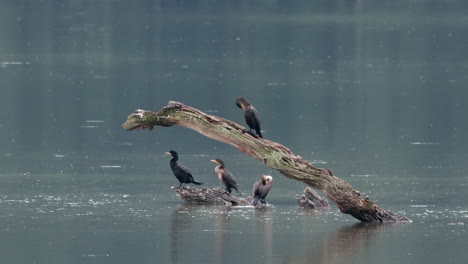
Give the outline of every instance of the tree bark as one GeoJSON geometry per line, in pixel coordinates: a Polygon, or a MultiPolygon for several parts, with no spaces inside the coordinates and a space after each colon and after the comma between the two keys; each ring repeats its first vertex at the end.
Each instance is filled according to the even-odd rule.
{"type": "Polygon", "coordinates": [[[301,181],[312,187],[321,191],[336,204],[342,213],[349,214],[362,222],[411,222],[407,217],[397,215],[382,208],[368,198],[362,197],[360,193],[352,188],[350,184],[332,174],[331,170],[316,167],[281,144],[265,139],[259,138],[248,133],[244,127],[238,124],[220,117],[209,115],[199,110],[171,100],[167,106],[157,112],[153,112],[139,109],[130,115],[122,127],[128,131],[138,129],[152,129],[156,126],[167,127],[177,125],[194,130],[212,139],[232,145],[241,151],[263,162],[266,166],[276,170],[289,178],[301,181]]]}
{"type": "Polygon", "coordinates": [[[317,192],[312,189],[308,187],[306,187],[303,194],[297,199],[298,201],[299,206],[303,208],[315,209],[324,208],[328,208],[330,207],[328,201],[320,196],[319,196],[317,192]]]}
{"type": "Polygon", "coordinates": [[[231,194],[229,195],[225,193],[225,191],[219,188],[208,188],[192,188],[176,189],[181,199],[193,203],[198,203],[218,205],[233,206],[246,205],[250,205],[254,198],[250,197],[243,198],[235,196],[231,194]]]}

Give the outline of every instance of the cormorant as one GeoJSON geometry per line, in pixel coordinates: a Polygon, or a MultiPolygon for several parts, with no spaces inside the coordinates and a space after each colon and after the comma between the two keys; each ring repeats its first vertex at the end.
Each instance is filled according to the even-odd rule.
{"type": "Polygon", "coordinates": [[[251,205],[256,206],[259,201],[263,204],[267,203],[266,202],[265,199],[272,187],[273,181],[273,180],[272,176],[266,175],[262,175],[262,177],[260,181],[256,182],[253,186],[253,194],[254,200],[253,200],[251,205]]]}
{"type": "Polygon", "coordinates": [[[236,105],[240,108],[244,110],[244,117],[246,122],[250,129],[248,133],[252,134],[251,132],[252,128],[260,138],[263,138],[261,131],[259,115],[257,111],[250,102],[248,102],[245,98],[241,97],[236,100],[236,105]]]}
{"type": "Polygon", "coordinates": [[[183,184],[186,183],[186,184],[191,183],[198,185],[204,184],[203,183],[195,181],[191,173],[188,168],[181,164],[177,162],[178,160],[178,153],[175,151],[171,150],[171,151],[164,153],[170,155],[173,157],[170,161],[170,165],[173,172],[177,179],[179,180],[180,184],[176,189],[178,189],[183,188],[183,184]]]}
{"type": "Polygon", "coordinates": [[[226,188],[225,191],[228,195],[231,193],[231,189],[235,189],[241,196],[242,194],[238,189],[238,185],[230,171],[224,167],[224,163],[223,161],[219,159],[215,159],[210,161],[218,164],[215,169],[215,173],[217,174],[220,181],[224,184],[226,188]]]}

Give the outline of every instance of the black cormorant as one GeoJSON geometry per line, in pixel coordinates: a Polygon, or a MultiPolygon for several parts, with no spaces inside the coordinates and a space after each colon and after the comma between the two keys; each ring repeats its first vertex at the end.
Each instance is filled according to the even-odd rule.
{"type": "Polygon", "coordinates": [[[170,161],[170,165],[173,172],[177,179],[179,180],[180,184],[176,189],[178,189],[183,188],[183,184],[186,183],[186,184],[191,183],[198,185],[204,184],[203,183],[195,181],[191,173],[188,168],[181,164],[177,162],[178,160],[178,153],[175,151],[171,150],[171,151],[164,153],[170,155],[173,157],[170,161]]]}
{"type": "MultiPolygon", "coordinates": [[[[244,114],[245,120],[251,131],[253,129],[260,138],[263,138],[261,131],[259,115],[257,111],[250,102],[248,102],[245,98],[241,97],[236,100],[236,105],[240,108],[244,110],[244,114]]],[[[252,134],[250,131],[248,132],[252,134]]]]}
{"type": "Polygon", "coordinates": [[[253,200],[251,205],[256,206],[259,201],[263,204],[267,203],[266,202],[265,199],[272,187],[273,181],[273,180],[272,176],[266,175],[262,175],[262,177],[260,181],[256,182],[253,186],[253,194],[254,200],[253,200]]]}
{"type": "Polygon", "coordinates": [[[223,161],[219,159],[215,159],[210,161],[218,164],[215,169],[215,173],[217,174],[220,181],[224,184],[226,188],[225,191],[228,195],[231,193],[231,189],[235,189],[241,196],[242,194],[238,189],[238,185],[230,171],[224,167],[224,163],[223,161]]]}

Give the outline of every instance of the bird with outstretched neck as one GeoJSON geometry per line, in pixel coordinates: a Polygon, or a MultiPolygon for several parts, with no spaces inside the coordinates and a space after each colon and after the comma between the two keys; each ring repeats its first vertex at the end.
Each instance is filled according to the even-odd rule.
{"type": "Polygon", "coordinates": [[[242,97],[241,97],[236,100],[236,105],[244,111],[244,117],[246,122],[249,127],[249,133],[253,135],[254,135],[251,131],[251,130],[255,130],[256,134],[261,138],[263,138],[261,131],[259,115],[257,111],[249,101],[242,97]]]}
{"type": "Polygon", "coordinates": [[[211,160],[211,162],[217,163],[219,165],[215,167],[215,172],[217,175],[220,181],[225,185],[226,189],[225,188],[225,193],[230,194],[232,190],[230,189],[235,189],[242,197],[242,193],[238,190],[238,185],[235,180],[231,172],[227,169],[226,169],[223,161],[219,159],[211,160]]]}
{"type": "Polygon", "coordinates": [[[191,173],[188,168],[178,162],[178,153],[175,151],[171,150],[171,151],[164,153],[170,155],[173,157],[170,161],[170,166],[176,178],[179,180],[180,184],[177,188],[176,186],[175,189],[179,189],[183,188],[183,183],[188,184],[192,183],[198,185],[202,185],[203,183],[195,181],[191,173]]]}
{"type": "Polygon", "coordinates": [[[253,196],[254,200],[253,200],[251,205],[256,206],[259,201],[263,204],[267,204],[266,203],[265,199],[272,187],[273,181],[273,177],[269,175],[262,175],[262,177],[260,181],[256,182],[253,186],[253,196]]]}

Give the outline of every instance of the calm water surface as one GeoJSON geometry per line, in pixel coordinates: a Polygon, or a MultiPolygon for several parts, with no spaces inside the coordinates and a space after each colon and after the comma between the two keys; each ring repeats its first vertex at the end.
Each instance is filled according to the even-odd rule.
{"type": "Polygon", "coordinates": [[[467,4],[463,1],[379,1],[271,1],[267,3],[204,1],[1,1],[0,6],[0,213],[0,263],[460,263],[468,259],[468,223],[467,126],[468,36],[467,4]],[[178,127],[126,132],[120,126],[136,108],[156,110],[175,100],[243,124],[242,114],[233,103],[238,96],[247,96],[261,114],[265,138],[282,143],[319,167],[331,168],[334,173],[386,209],[411,218],[410,224],[362,224],[350,216],[341,214],[334,204],[329,210],[300,210],[295,199],[306,186],[284,177],[231,147],[178,127]],[[196,178],[210,187],[220,186],[209,159],[222,158],[237,179],[242,192],[249,194],[260,174],[272,174],[276,182],[268,198],[271,206],[261,209],[247,207],[229,208],[185,204],[170,187],[178,184],[169,167],[169,157],[163,153],[172,149],[179,151],[182,163],[189,167],[196,178]]]}

